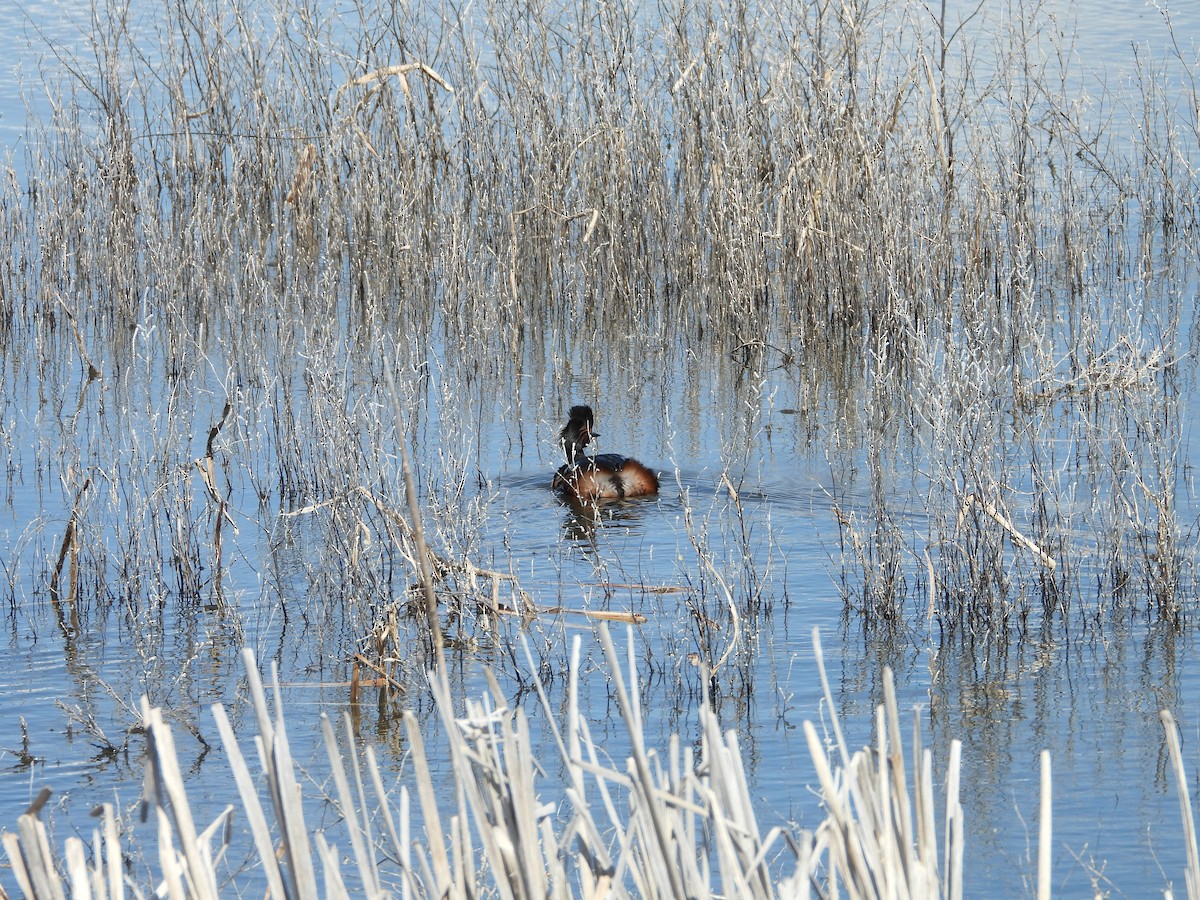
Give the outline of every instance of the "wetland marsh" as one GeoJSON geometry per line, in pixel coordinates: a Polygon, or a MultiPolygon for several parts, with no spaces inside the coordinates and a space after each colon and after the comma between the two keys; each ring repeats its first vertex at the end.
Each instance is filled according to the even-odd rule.
{"type": "MultiPolygon", "coordinates": [[[[237,801],[209,707],[222,702],[239,734],[254,716],[239,651],[276,668],[311,821],[333,827],[317,715],[349,713],[357,747],[371,747],[394,782],[413,777],[406,708],[436,742],[441,725],[425,673],[434,660],[400,455],[406,449],[430,549],[451,702],[478,696],[488,667],[540,740],[551,743],[518,638],[525,637],[552,704],[565,704],[570,638],[584,635],[580,701],[593,736],[620,768],[629,740],[592,626],[601,616],[632,620],[648,743],[695,739],[706,690],[721,728],[736,731],[760,822],[811,830],[823,817],[800,723],[828,721],[809,636],[817,625],[850,746],[868,745],[887,666],[940,772],[961,740],[965,895],[1035,894],[1039,752],[1049,749],[1054,771],[1054,893],[1184,893],[1185,847],[1159,710],[1179,720],[1187,772],[1196,772],[1197,505],[1193,485],[1200,118],[1196,12],[1106,7],[1082,24],[1061,4],[775,3],[466,5],[142,0],[97,6],[83,33],[41,67],[33,118],[11,151],[0,194],[0,583],[6,664],[0,678],[0,828],[9,830],[44,785],[57,792],[42,812],[56,842],[91,829],[90,808],[111,802],[134,834],[143,763],[142,695],[170,721],[197,822],[237,801]],[[568,408],[594,407],[601,451],[633,454],[660,473],[659,497],[575,511],[550,492],[568,408]]],[[[250,851],[226,860],[228,885],[258,884],[250,851]]],[[[452,772],[432,757],[434,782],[453,795],[452,772]]]]}

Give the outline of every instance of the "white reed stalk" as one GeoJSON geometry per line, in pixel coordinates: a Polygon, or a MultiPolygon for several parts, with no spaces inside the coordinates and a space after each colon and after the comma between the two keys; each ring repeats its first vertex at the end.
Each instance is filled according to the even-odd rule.
{"type": "MultiPolygon", "coordinates": [[[[341,752],[329,717],[322,712],[321,719],[321,728],[327,756],[329,760],[338,801],[350,835],[351,845],[363,885],[364,894],[368,897],[375,898],[383,895],[374,858],[371,836],[361,790],[357,798],[352,797],[341,752]],[[363,810],[363,823],[358,821],[359,810],[363,810]]],[[[351,748],[353,747],[352,730],[347,722],[347,733],[351,748]]]]}
{"type": "Polygon", "coordinates": [[[961,900],[963,885],[963,811],[959,801],[960,768],[961,758],[961,741],[953,739],[946,775],[947,781],[946,816],[945,821],[946,835],[944,895],[952,900],[961,900]]]}
{"type": "Polygon", "coordinates": [[[1200,852],[1197,847],[1197,838],[1194,818],[1191,806],[1189,781],[1183,762],[1178,730],[1173,715],[1167,710],[1162,710],[1159,715],[1164,728],[1173,771],[1176,779],[1188,866],[1185,874],[1189,900],[1200,898],[1200,852]]]}
{"type": "Polygon", "coordinates": [[[435,878],[428,879],[440,896],[449,891],[453,882],[441,819],[433,789],[433,782],[426,756],[418,722],[413,714],[406,710],[403,717],[412,759],[423,821],[435,878]]]}
{"type": "Polygon", "coordinates": [[[1043,750],[1040,755],[1041,776],[1039,831],[1038,873],[1037,892],[1038,900],[1050,900],[1051,894],[1052,817],[1052,785],[1051,758],[1048,750],[1043,750]]]}
{"type": "Polygon", "coordinates": [[[66,866],[71,888],[71,896],[77,900],[91,900],[92,896],[91,883],[91,874],[88,869],[86,862],[83,843],[79,838],[71,837],[66,840],[65,847],[66,866]]]}
{"type": "MultiPolygon", "coordinates": [[[[146,783],[147,793],[154,792],[145,798],[159,808],[160,841],[169,842],[172,831],[177,835],[186,864],[186,873],[191,891],[202,897],[217,897],[217,878],[211,867],[211,860],[202,855],[175,750],[172,732],[163,720],[161,710],[150,707],[148,700],[143,697],[141,702],[142,722],[147,734],[150,775],[146,783]]],[[[160,849],[165,855],[166,851],[160,844],[160,849]]]]}

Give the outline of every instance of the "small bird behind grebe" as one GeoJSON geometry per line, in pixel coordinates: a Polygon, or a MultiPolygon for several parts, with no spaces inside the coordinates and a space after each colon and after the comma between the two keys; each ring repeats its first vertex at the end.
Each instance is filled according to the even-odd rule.
{"type": "Polygon", "coordinates": [[[557,472],[552,483],[553,489],[581,501],[619,500],[654,495],[659,491],[659,482],[655,473],[638,461],[618,454],[610,453],[587,456],[583,450],[598,433],[593,431],[593,412],[589,406],[574,406],[570,409],[568,422],[561,431],[560,439],[567,461],[557,472]]]}

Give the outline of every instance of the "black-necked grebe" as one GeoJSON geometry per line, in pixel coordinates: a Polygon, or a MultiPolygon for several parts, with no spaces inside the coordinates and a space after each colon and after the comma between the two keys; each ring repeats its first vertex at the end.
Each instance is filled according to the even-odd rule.
{"type": "Polygon", "coordinates": [[[618,454],[610,453],[587,456],[583,450],[597,433],[592,430],[593,412],[589,406],[574,406],[570,409],[568,422],[561,431],[560,439],[567,461],[557,472],[552,483],[553,489],[578,500],[589,501],[618,500],[653,495],[659,491],[659,482],[655,473],[638,461],[618,454]]]}

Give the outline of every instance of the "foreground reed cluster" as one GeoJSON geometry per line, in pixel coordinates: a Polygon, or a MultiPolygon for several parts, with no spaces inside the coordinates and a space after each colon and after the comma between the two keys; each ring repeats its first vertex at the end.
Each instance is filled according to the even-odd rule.
{"type": "MultiPolygon", "coordinates": [[[[669,422],[678,436],[715,428],[723,466],[733,473],[774,434],[775,450],[827,459],[844,599],[870,623],[894,624],[926,610],[947,635],[1025,635],[1040,617],[1143,614],[1180,625],[1196,574],[1196,524],[1177,496],[1185,462],[1180,407],[1192,335],[1186,318],[1197,222],[1197,79],[1187,55],[1133,59],[1126,74],[1099,95],[1041,4],[985,5],[968,16],[912,0],[865,3],[479,3],[465,13],[419,4],[352,3],[335,14],[305,0],[195,4],[161,0],[154,15],[131,17],[123,3],[97,3],[88,47],[51,86],[53,117],[32,128],[23,164],[0,190],[0,233],[11,261],[0,269],[0,341],[20,354],[11,394],[43,396],[63,429],[4,470],[55,485],[66,522],[33,527],[16,550],[10,604],[28,583],[63,600],[102,596],[138,615],[143,603],[226,604],[230,587],[263,579],[268,603],[306,595],[337,634],[336,608],[363,634],[368,610],[391,601],[417,555],[391,532],[385,487],[400,483],[391,446],[412,439],[435,548],[455,564],[479,552],[490,519],[486,436],[523,422],[502,448],[510,457],[553,444],[553,425],[574,397],[611,392],[632,421],[669,422]],[[394,371],[406,418],[401,435],[383,382],[394,371]],[[246,566],[262,543],[295,557],[246,566]]],[[[742,607],[780,593],[754,558],[742,607]]],[[[511,575],[515,564],[492,545],[488,568],[511,575]]],[[[465,577],[452,590],[478,595],[465,577]]]]}
{"type": "MultiPolygon", "coordinates": [[[[962,810],[958,802],[960,747],[955,741],[944,771],[935,775],[931,754],[919,745],[920,724],[914,721],[911,770],[906,766],[892,676],[885,674],[885,702],[876,712],[875,745],[850,754],[832,704],[826,737],[809,721],[804,727],[824,814],[815,829],[761,828],[750,796],[736,732],[722,732],[711,710],[701,709],[698,754],[676,734],[665,752],[646,746],[636,685],[627,685],[608,631],[598,630],[619,712],[628,730],[630,754],[619,766],[593,741],[578,706],[579,638],[574,642],[564,721],[555,722],[543,683],[536,683],[548,726],[536,746],[524,709],[511,709],[493,681],[493,695],[457,711],[444,678],[431,674],[433,691],[445,730],[450,790],[436,791],[427,750],[413,716],[407,717],[417,811],[412,808],[409,785],[388,788],[370,746],[357,753],[349,726],[341,744],[328,717],[320,720],[333,788],[330,801],[342,820],[348,855],[306,821],[277,686],[273,716],[251,652],[244,654],[257,723],[257,767],[247,760],[221,704],[212,708],[239,796],[203,830],[193,819],[169,728],[159,710],[142,701],[147,744],[144,813],[156,835],[157,859],[129,858],[128,833],[106,804],[90,842],[68,837],[62,857],[56,853],[34,806],[1,838],[20,888],[29,898],[159,896],[208,898],[262,891],[269,897],[571,897],[753,898],[868,897],[961,898],[964,891],[962,810]],[[254,842],[253,864],[231,872],[230,859],[241,834],[240,817],[254,842]],[[938,824],[937,783],[946,784],[940,830],[938,824]],[[546,775],[561,766],[561,784],[546,775]]],[[[1200,867],[1178,735],[1169,712],[1162,715],[1178,786],[1188,848],[1187,896],[1200,898],[1200,867]]],[[[1051,794],[1049,755],[1043,752],[1036,884],[1025,886],[1039,898],[1050,898],[1051,794]]],[[[831,702],[816,631],[814,642],[827,702],[831,702]]]]}

